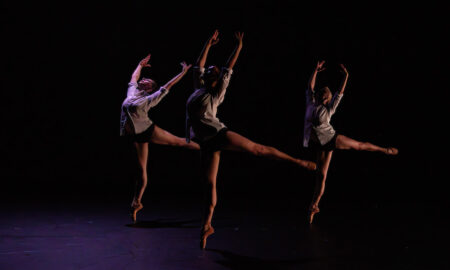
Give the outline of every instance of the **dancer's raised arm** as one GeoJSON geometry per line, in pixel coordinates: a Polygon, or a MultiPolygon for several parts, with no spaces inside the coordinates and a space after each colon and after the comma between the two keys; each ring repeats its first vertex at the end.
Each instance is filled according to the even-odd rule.
{"type": "Polygon", "coordinates": [[[211,47],[212,46],[218,43],[219,39],[218,37],[219,33],[219,31],[217,30],[215,30],[214,34],[211,36],[205,44],[195,65],[199,67],[199,68],[203,68],[205,65],[208,54],[211,47]]]}
{"type": "Polygon", "coordinates": [[[333,97],[329,104],[329,110],[331,115],[335,113],[336,109],[339,104],[344,92],[348,79],[349,75],[347,70],[342,63],[341,65],[340,63],[341,71],[345,76],[341,83],[341,85],[339,91],[336,92],[333,97]]]}
{"type": "Polygon", "coordinates": [[[149,54],[142,60],[141,60],[136,68],[133,73],[130,80],[130,83],[137,83],[140,77],[141,71],[143,67],[148,67],[152,66],[147,62],[150,60],[151,54],[149,54]]]}
{"type": "Polygon", "coordinates": [[[312,201],[308,211],[309,223],[312,223],[315,215],[320,212],[319,207],[319,203],[324,193],[328,170],[334,149],[380,152],[389,155],[398,155],[398,149],[391,147],[381,147],[371,143],[358,141],[336,132],[330,122],[333,115],[343,96],[349,76],[348,72],[344,65],[340,64],[341,70],[344,76],[339,89],[334,94],[331,98],[331,92],[328,87],[324,87],[314,93],[315,79],[317,72],[322,70],[323,61],[317,64],[309,83],[310,90],[307,90],[307,97],[312,95],[313,93],[317,95],[317,100],[313,103],[309,103],[306,109],[304,126],[305,134],[304,145],[313,149],[316,153],[316,162],[317,166],[316,177],[316,185],[312,201]]]}
{"type": "Polygon", "coordinates": [[[227,62],[226,67],[230,70],[232,70],[238,58],[238,57],[243,45],[243,41],[244,33],[242,32],[236,32],[235,34],[236,40],[237,38],[238,43],[230,57],[228,61],[227,62]]]}
{"type": "Polygon", "coordinates": [[[316,66],[310,78],[308,85],[308,90],[313,91],[315,90],[315,85],[316,81],[317,73],[322,71],[325,70],[324,65],[325,61],[319,61],[316,66]]]}
{"type": "Polygon", "coordinates": [[[341,71],[345,76],[341,83],[340,89],[339,92],[340,95],[343,95],[348,80],[349,74],[347,70],[343,64],[341,64],[340,63],[341,71]]]}
{"type": "Polygon", "coordinates": [[[183,62],[179,64],[182,66],[182,71],[162,87],[168,90],[174,85],[181,80],[181,79],[187,72],[192,65],[190,64],[186,64],[186,62],[183,62]]]}
{"type": "Polygon", "coordinates": [[[147,103],[145,107],[148,110],[152,107],[156,106],[163,98],[167,94],[171,87],[177,83],[184,76],[191,66],[192,65],[188,65],[184,62],[181,63],[182,67],[182,71],[168,82],[164,85],[157,91],[146,97],[147,103]]]}

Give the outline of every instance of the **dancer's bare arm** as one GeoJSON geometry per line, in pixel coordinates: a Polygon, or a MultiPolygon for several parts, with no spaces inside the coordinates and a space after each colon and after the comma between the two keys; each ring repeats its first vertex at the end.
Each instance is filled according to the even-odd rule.
{"type": "Polygon", "coordinates": [[[219,104],[223,102],[225,93],[230,81],[232,70],[237,60],[239,55],[242,48],[243,42],[242,42],[244,34],[245,33],[239,32],[235,32],[235,36],[237,40],[237,44],[233,52],[229,58],[226,64],[226,68],[222,70],[220,83],[217,87],[217,92],[215,96],[214,103],[215,101],[218,105],[219,104]]]}
{"type": "Polygon", "coordinates": [[[170,88],[178,82],[184,76],[191,66],[192,65],[188,65],[184,62],[181,63],[182,67],[182,71],[173,78],[159,89],[159,90],[149,95],[145,98],[146,102],[146,106],[145,109],[148,110],[152,107],[156,106],[167,94],[170,88]]]}
{"type": "Polygon", "coordinates": [[[136,68],[133,73],[130,80],[130,83],[137,83],[138,79],[139,80],[142,68],[144,67],[148,67],[152,66],[147,62],[150,60],[151,54],[149,54],[142,60],[141,60],[136,68]]]}
{"type": "Polygon", "coordinates": [[[315,88],[316,79],[317,77],[317,73],[321,72],[321,71],[325,70],[324,65],[325,61],[318,61],[314,70],[310,78],[308,85],[309,90],[314,92],[315,88]]]}
{"type": "Polygon", "coordinates": [[[237,32],[236,31],[235,36],[238,42],[235,48],[228,61],[227,62],[226,67],[230,70],[232,70],[237,60],[243,45],[243,41],[244,33],[242,32],[237,32]]]}
{"type": "Polygon", "coordinates": [[[183,62],[179,64],[182,66],[182,71],[173,78],[162,87],[168,90],[174,85],[180,81],[181,79],[187,72],[192,65],[190,64],[186,64],[186,62],[183,62]]]}
{"type": "Polygon", "coordinates": [[[345,76],[341,83],[340,90],[334,94],[333,98],[329,104],[329,110],[330,114],[334,114],[336,110],[336,109],[340,102],[342,97],[347,83],[348,77],[349,75],[347,70],[344,66],[343,64],[340,64],[342,74],[343,72],[345,76]]]}
{"type": "Polygon", "coordinates": [[[342,80],[339,92],[340,95],[343,95],[348,80],[349,74],[347,70],[343,64],[340,64],[341,70],[341,71],[344,75],[344,79],[342,80]]]}
{"type": "Polygon", "coordinates": [[[217,44],[219,40],[218,35],[219,35],[219,31],[217,30],[215,30],[214,34],[211,36],[205,44],[195,65],[199,67],[199,68],[203,68],[205,65],[209,51],[209,50],[213,45],[217,44]]]}

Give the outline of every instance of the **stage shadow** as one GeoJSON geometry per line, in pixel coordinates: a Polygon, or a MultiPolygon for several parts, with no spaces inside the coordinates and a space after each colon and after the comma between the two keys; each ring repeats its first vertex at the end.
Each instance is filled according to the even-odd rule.
{"type": "Polygon", "coordinates": [[[270,260],[240,255],[227,251],[215,249],[207,249],[205,250],[217,253],[223,256],[225,260],[216,260],[217,263],[231,269],[244,269],[248,270],[253,269],[284,269],[287,267],[297,267],[304,264],[320,261],[324,260],[324,258],[307,258],[287,260],[270,260]]]}
{"type": "Polygon", "coordinates": [[[198,228],[200,227],[199,222],[200,224],[200,220],[173,220],[157,219],[155,220],[146,220],[138,221],[134,224],[127,224],[124,226],[135,228],[198,228]],[[196,223],[194,224],[191,223],[196,223]]]}

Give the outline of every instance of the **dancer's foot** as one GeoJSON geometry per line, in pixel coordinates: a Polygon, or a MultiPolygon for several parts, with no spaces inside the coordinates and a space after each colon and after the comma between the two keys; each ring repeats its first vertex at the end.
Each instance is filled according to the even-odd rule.
{"type": "Polygon", "coordinates": [[[310,207],[308,215],[309,223],[310,224],[312,224],[315,213],[316,214],[320,212],[320,210],[317,206],[315,207],[310,207]]]}
{"type": "Polygon", "coordinates": [[[136,223],[136,218],[137,212],[141,210],[143,208],[143,204],[140,202],[136,202],[134,200],[131,206],[131,213],[130,213],[133,223],[136,223]]]}
{"type": "Polygon", "coordinates": [[[399,150],[393,147],[388,147],[387,149],[386,147],[386,152],[384,152],[388,155],[397,155],[399,151],[397,151],[399,150]]]}
{"type": "Polygon", "coordinates": [[[214,229],[210,224],[208,227],[204,228],[201,232],[200,248],[203,249],[205,249],[208,236],[209,236],[214,233],[214,229]]]}
{"type": "Polygon", "coordinates": [[[317,167],[316,163],[310,161],[298,159],[298,164],[303,167],[307,169],[308,170],[309,170],[313,171],[317,169],[317,167]]]}

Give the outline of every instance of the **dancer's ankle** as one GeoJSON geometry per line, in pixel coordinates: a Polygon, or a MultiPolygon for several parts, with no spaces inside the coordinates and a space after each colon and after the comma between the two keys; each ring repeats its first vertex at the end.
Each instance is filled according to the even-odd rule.
{"type": "Polygon", "coordinates": [[[137,199],[133,199],[132,204],[130,205],[135,206],[137,206],[141,204],[141,201],[137,199]]]}
{"type": "Polygon", "coordinates": [[[211,223],[207,224],[206,224],[202,226],[202,231],[208,231],[211,227],[212,229],[211,223]]]}

